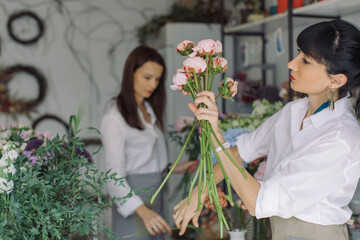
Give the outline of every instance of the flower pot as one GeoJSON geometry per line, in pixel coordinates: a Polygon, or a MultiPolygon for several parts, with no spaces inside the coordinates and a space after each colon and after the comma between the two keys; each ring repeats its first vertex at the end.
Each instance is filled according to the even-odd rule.
{"type": "Polygon", "coordinates": [[[228,232],[230,239],[231,240],[245,240],[245,236],[246,230],[243,230],[235,229],[231,231],[228,231],[228,232]]]}

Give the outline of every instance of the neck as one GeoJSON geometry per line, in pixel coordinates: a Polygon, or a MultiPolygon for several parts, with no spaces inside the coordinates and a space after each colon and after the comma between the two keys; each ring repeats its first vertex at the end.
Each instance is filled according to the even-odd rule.
{"type": "Polygon", "coordinates": [[[135,95],[135,99],[138,107],[143,107],[144,105],[144,98],[143,98],[136,96],[135,95]]]}
{"type": "MultiPolygon", "coordinates": [[[[318,95],[308,95],[309,103],[309,107],[307,112],[306,117],[313,115],[315,112],[324,102],[329,101],[327,91],[326,94],[318,95]]],[[[339,93],[335,92],[334,101],[337,101],[339,98],[338,94],[339,93]]]]}

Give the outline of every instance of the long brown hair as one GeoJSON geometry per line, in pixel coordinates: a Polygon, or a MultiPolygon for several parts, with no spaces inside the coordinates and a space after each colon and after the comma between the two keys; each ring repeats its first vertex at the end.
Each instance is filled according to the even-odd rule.
{"type": "Polygon", "coordinates": [[[163,119],[163,115],[165,107],[166,97],[165,88],[165,84],[166,68],[164,60],[158,52],[154,49],[147,46],[139,46],[132,51],[128,57],[125,64],[123,73],[123,77],[122,81],[121,90],[119,94],[116,98],[117,106],[120,112],[129,126],[143,131],[144,127],[141,123],[138,113],[137,108],[137,104],[135,99],[134,90],[134,74],[137,69],[147,62],[153,62],[157,63],[163,67],[163,72],[160,78],[159,84],[155,90],[150,97],[146,99],[150,104],[154,111],[157,121],[156,123],[161,130],[164,131],[163,119]]]}

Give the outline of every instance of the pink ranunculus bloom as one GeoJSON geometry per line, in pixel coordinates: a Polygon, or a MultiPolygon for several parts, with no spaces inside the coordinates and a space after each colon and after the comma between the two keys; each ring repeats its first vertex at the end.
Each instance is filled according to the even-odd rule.
{"type": "Polygon", "coordinates": [[[217,72],[223,73],[221,72],[223,72],[228,68],[227,61],[225,58],[221,57],[216,57],[212,59],[213,67],[213,68],[217,70],[217,72]]]}
{"type": "Polygon", "coordinates": [[[188,80],[190,74],[182,72],[184,70],[182,69],[178,69],[176,73],[175,73],[173,77],[173,83],[175,84],[169,87],[173,90],[181,90],[182,86],[186,84],[188,80]]]}
{"type": "Polygon", "coordinates": [[[222,44],[218,39],[215,44],[216,46],[215,54],[216,53],[222,53],[223,50],[222,45],[222,44]]]}
{"type": "Polygon", "coordinates": [[[201,54],[213,54],[217,53],[217,51],[218,47],[217,42],[213,41],[215,40],[209,39],[205,39],[198,42],[195,48],[200,51],[198,52],[201,54]]]}
{"type": "Polygon", "coordinates": [[[188,57],[183,63],[183,65],[185,72],[196,73],[201,73],[205,71],[207,66],[206,62],[203,58],[199,57],[188,57]]]}
{"type": "Polygon", "coordinates": [[[181,42],[177,45],[177,51],[180,53],[182,53],[186,51],[190,50],[194,47],[194,43],[193,42],[188,40],[185,40],[181,42]]]}
{"type": "Polygon", "coordinates": [[[7,125],[1,125],[0,127],[0,131],[4,131],[8,129],[7,125]]]}
{"type": "Polygon", "coordinates": [[[264,180],[263,179],[266,167],[266,160],[265,160],[260,163],[258,168],[255,174],[254,173],[254,178],[260,181],[264,180]]]}
{"type": "Polygon", "coordinates": [[[184,116],[182,117],[176,121],[175,125],[174,126],[174,130],[177,132],[182,132],[186,126],[191,125],[194,121],[194,117],[184,116]]]}

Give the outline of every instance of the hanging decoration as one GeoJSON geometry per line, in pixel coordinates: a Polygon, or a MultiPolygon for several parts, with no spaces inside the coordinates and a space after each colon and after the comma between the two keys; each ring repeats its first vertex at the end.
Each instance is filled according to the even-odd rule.
{"type": "Polygon", "coordinates": [[[15,119],[17,114],[24,114],[30,118],[30,112],[35,110],[35,107],[39,105],[44,99],[46,94],[47,82],[43,74],[38,70],[35,67],[23,65],[16,65],[9,67],[2,71],[0,71],[0,112],[1,112],[13,115],[15,119]],[[8,83],[13,79],[15,75],[19,74],[24,73],[30,75],[35,79],[38,86],[38,96],[34,99],[27,100],[25,99],[18,99],[13,97],[9,95],[8,83]]]}
{"type": "Polygon", "coordinates": [[[7,29],[10,36],[13,40],[21,44],[30,45],[36,43],[43,35],[45,30],[45,26],[43,22],[35,13],[31,11],[26,10],[14,13],[9,17],[7,24],[7,29]]]}

